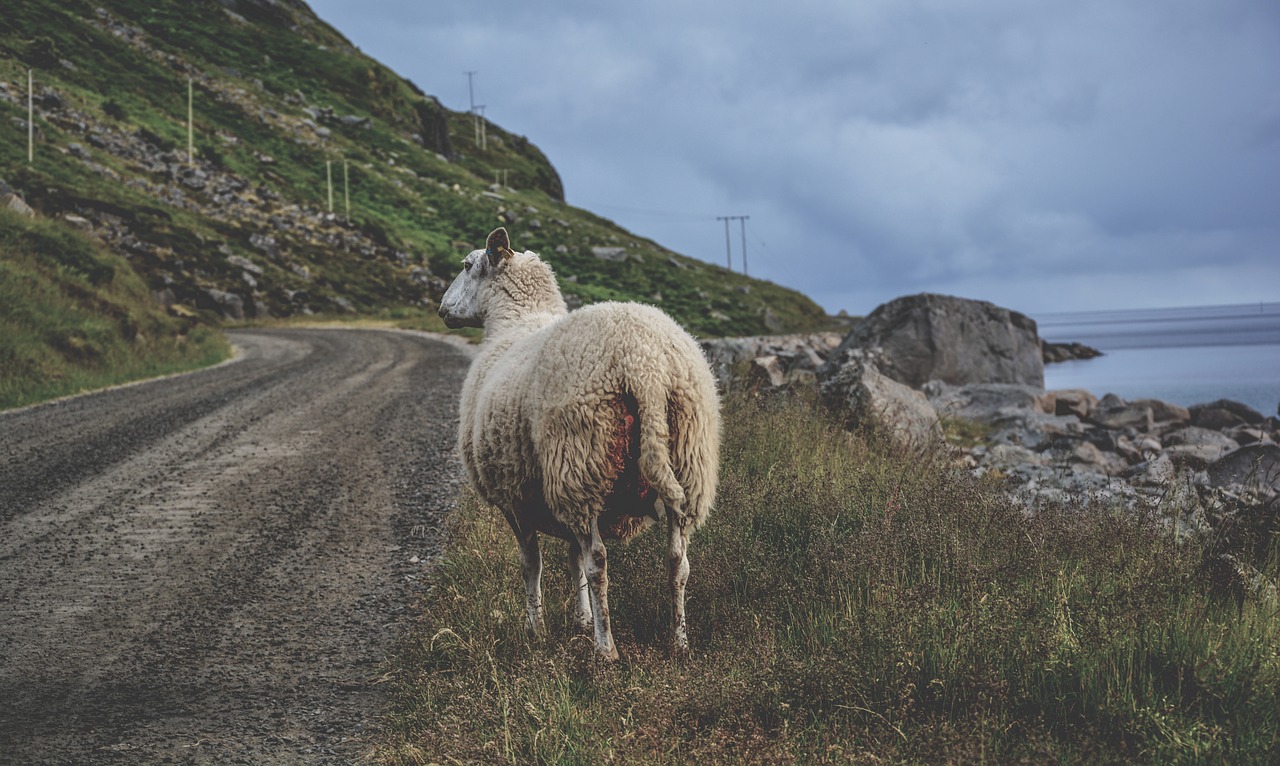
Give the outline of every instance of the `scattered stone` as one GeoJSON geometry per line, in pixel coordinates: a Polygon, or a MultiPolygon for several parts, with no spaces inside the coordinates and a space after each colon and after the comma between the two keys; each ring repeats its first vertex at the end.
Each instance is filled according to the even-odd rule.
{"type": "Polygon", "coordinates": [[[196,306],[200,309],[217,311],[228,319],[240,320],[244,318],[244,302],[240,295],[212,288],[202,288],[197,293],[196,306]]]}
{"type": "Polygon", "coordinates": [[[941,442],[941,428],[936,414],[925,395],[880,373],[870,364],[858,358],[840,367],[837,372],[821,381],[820,390],[823,401],[844,421],[845,426],[852,429],[867,428],[886,435],[899,447],[910,450],[924,449],[941,442]]]}
{"type": "Polygon", "coordinates": [[[1155,428],[1166,430],[1187,425],[1190,421],[1191,417],[1189,410],[1181,406],[1153,399],[1139,399],[1128,403],[1133,407],[1145,407],[1151,410],[1155,428]]]}
{"type": "Polygon", "coordinates": [[[236,255],[229,255],[226,260],[232,266],[259,276],[263,275],[263,269],[252,261],[242,256],[236,255]]]}
{"type": "Polygon", "coordinates": [[[1189,408],[1191,425],[1218,430],[1241,425],[1255,425],[1263,423],[1267,418],[1256,410],[1242,403],[1224,399],[1209,403],[1195,405],[1189,408]]]}
{"type": "Polygon", "coordinates": [[[1236,487],[1274,495],[1280,493],[1280,445],[1272,443],[1258,443],[1244,446],[1230,452],[1215,460],[1206,467],[1211,487],[1236,487]]]}
{"type": "Polygon", "coordinates": [[[1012,410],[1026,409],[1044,413],[1045,391],[1032,386],[994,383],[984,384],[969,384],[957,387],[948,386],[940,381],[931,381],[925,386],[926,394],[938,392],[929,396],[929,400],[939,415],[988,424],[995,422],[1012,410]]]}
{"type": "Polygon", "coordinates": [[[1049,392],[1054,401],[1054,414],[1061,416],[1072,415],[1085,420],[1092,414],[1098,403],[1097,397],[1084,389],[1069,389],[1049,392]]]}
{"type": "Polygon", "coordinates": [[[758,357],[752,361],[748,378],[761,386],[776,388],[784,385],[786,378],[786,372],[779,361],[778,357],[774,355],[758,357]]]}
{"type": "Polygon", "coordinates": [[[628,257],[625,247],[614,247],[594,246],[590,248],[593,255],[598,259],[615,262],[625,262],[628,257]]]}
{"type": "Polygon", "coordinates": [[[0,178],[0,207],[5,208],[27,217],[34,217],[35,213],[33,209],[4,181],[0,178]]]}
{"type": "Polygon", "coordinates": [[[1129,403],[1113,395],[1108,395],[1102,399],[1087,420],[1092,423],[1101,427],[1114,430],[1130,428],[1140,432],[1149,432],[1153,430],[1155,420],[1152,409],[1149,405],[1138,403],[1129,403]]]}
{"type": "Polygon", "coordinates": [[[1165,435],[1164,440],[1165,447],[1176,446],[1191,446],[1212,447],[1224,452],[1236,449],[1240,445],[1228,436],[1218,431],[1196,426],[1188,426],[1165,435]]]}

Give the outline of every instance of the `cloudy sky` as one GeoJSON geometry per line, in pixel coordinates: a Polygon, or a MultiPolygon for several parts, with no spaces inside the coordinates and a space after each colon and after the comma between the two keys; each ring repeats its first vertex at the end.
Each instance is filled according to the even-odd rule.
{"type": "MultiPolygon", "coordinates": [[[[457,111],[470,107],[465,70],[475,70],[475,100],[493,121],[541,146],[563,177],[568,200],[684,254],[725,263],[724,215],[746,215],[749,273],[801,290],[829,309],[861,314],[896,296],[929,290],[983,299],[1032,314],[1057,311],[1275,301],[1280,294],[1280,4],[1272,0],[965,0],[791,0],[785,3],[665,0],[532,2],[509,0],[310,0],[315,11],[364,50],[457,111]]],[[[740,227],[732,226],[733,267],[741,269],[740,227]]]]}

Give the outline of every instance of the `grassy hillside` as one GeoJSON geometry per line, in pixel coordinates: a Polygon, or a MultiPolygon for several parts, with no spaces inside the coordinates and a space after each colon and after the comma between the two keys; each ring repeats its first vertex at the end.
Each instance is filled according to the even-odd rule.
{"type": "Polygon", "coordinates": [[[220,334],[189,319],[170,316],[154,304],[149,291],[127,262],[64,225],[27,218],[0,208],[0,409],[133,379],[205,365],[226,357],[230,349],[220,334]]]}
{"type": "MultiPolygon", "coordinates": [[[[1280,763],[1280,630],[1276,598],[1280,545],[1230,550],[1211,534],[1175,540],[1163,515],[1134,516],[1080,499],[1029,514],[991,479],[980,481],[940,460],[912,458],[833,427],[806,402],[727,398],[722,476],[716,511],[692,540],[688,612],[692,659],[670,659],[664,535],[651,532],[609,550],[611,618],[622,659],[612,668],[592,663],[593,639],[573,629],[563,542],[545,542],[544,599],[550,636],[535,644],[524,633],[523,583],[513,535],[499,515],[468,494],[452,518],[448,551],[432,575],[420,626],[407,638],[389,674],[396,696],[379,759],[386,763],[1153,763],[1280,763]],[[1232,596],[1213,575],[1227,561],[1258,576],[1232,596]]],[[[1181,510],[1172,495],[1160,511],[1175,517],[1181,510]]]]}
{"type": "Polygon", "coordinates": [[[411,305],[429,310],[463,255],[497,225],[506,225],[518,247],[539,251],[558,269],[571,300],[638,299],[658,304],[700,335],[739,334],[810,329],[825,322],[820,307],[796,292],[678,255],[564,202],[561,180],[550,162],[529,140],[486,122],[486,144],[476,145],[474,116],[448,111],[436,99],[360,52],[297,0],[165,0],[17,1],[7,3],[0,35],[0,174],[47,218],[76,220],[109,249],[128,260],[160,300],[205,312],[206,318],[376,312],[411,305]],[[36,159],[27,165],[26,105],[28,68],[36,78],[36,159]],[[187,154],[188,79],[194,95],[195,160],[187,154]]]}

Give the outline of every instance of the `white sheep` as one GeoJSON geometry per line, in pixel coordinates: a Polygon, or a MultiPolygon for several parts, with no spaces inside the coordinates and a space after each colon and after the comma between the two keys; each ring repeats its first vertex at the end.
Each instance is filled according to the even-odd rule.
{"type": "Polygon", "coordinates": [[[443,296],[439,312],[449,327],[483,326],[485,338],[463,385],[458,443],[469,477],[482,498],[501,510],[518,538],[526,590],[528,627],[540,636],[544,631],[538,532],[568,540],[571,580],[577,583],[576,620],[584,630],[594,626],[596,651],[604,658],[617,659],[608,612],[605,538],[627,539],[665,515],[669,534],[667,563],[672,603],[672,642],[677,654],[688,650],[684,603],[690,532],[704,522],[712,504],[718,477],[720,417],[718,396],[708,364],[692,338],[659,309],[638,304],[606,302],[568,313],[552,270],[533,252],[512,252],[505,229],[491,232],[485,250],[474,250],[464,259],[462,271],[443,296]]]}

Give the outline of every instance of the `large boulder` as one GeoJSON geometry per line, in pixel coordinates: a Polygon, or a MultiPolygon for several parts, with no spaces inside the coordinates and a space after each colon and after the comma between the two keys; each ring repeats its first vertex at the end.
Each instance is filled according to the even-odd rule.
{"type": "Polygon", "coordinates": [[[881,349],[879,371],[902,384],[917,388],[934,379],[953,385],[973,383],[1000,383],[1019,384],[1044,388],[1044,370],[1036,322],[1025,315],[984,302],[936,294],[921,294],[899,298],[882,305],[854,327],[828,362],[820,377],[830,376],[852,350],[881,349]]]}
{"type": "Polygon", "coordinates": [[[901,384],[879,373],[871,363],[855,357],[821,383],[820,390],[823,401],[837,414],[848,428],[863,428],[885,435],[899,447],[910,450],[924,449],[942,441],[941,427],[937,415],[924,394],[901,384]]]}

